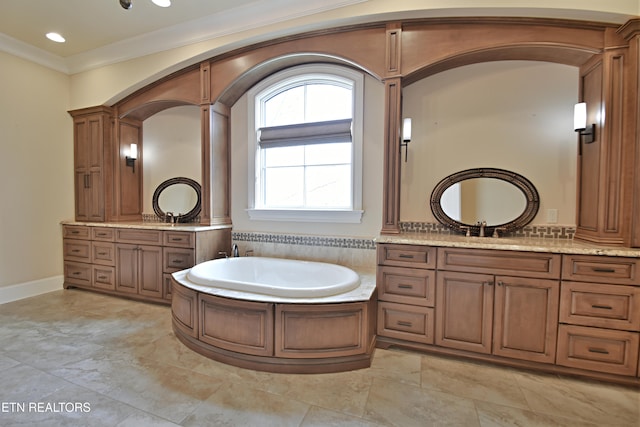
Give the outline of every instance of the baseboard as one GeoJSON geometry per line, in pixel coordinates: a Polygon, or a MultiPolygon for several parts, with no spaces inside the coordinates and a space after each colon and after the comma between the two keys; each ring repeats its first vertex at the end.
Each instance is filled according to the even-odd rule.
{"type": "Polygon", "coordinates": [[[0,287],[0,304],[6,303],[30,297],[62,289],[63,287],[63,275],[32,281],[4,287],[0,287]]]}

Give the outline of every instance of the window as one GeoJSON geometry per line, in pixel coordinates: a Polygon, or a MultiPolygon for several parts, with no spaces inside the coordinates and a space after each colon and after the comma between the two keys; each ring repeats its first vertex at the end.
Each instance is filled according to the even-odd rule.
{"type": "Polygon", "coordinates": [[[267,78],[249,92],[249,169],[249,216],[253,219],[330,222],[360,222],[362,214],[362,122],[363,74],[338,66],[316,65],[296,67],[267,78]]]}

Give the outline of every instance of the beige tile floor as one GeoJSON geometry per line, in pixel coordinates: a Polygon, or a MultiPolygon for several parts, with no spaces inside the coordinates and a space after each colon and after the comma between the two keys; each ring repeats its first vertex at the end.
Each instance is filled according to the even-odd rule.
{"type": "Polygon", "coordinates": [[[636,389],[553,375],[541,374],[398,350],[376,350],[371,368],[346,373],[314,375],[287,375],[250,371],[214,362],[187,349],[172,336],[169,307],[131,301],[78,290],[62,290],[0,306],[0,426],[417,426],[640,426],[640,392],[636,389]]]}

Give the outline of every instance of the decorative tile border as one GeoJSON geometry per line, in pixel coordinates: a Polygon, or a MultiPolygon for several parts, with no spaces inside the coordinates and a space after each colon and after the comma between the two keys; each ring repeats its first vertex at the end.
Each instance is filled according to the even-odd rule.
{"type": "MultiPolygon", "coordinates": [[[[520,230],[506,234],[507,236],[514,237],[538,238],[555,239],[572,240],[576,231],[574,226],[552,225],[529,225],[520,230]]],[[[402,232],[432,233],[441,234],[455,234],[452,230],[438,223],[416,222],[401,222],[400,227],[402,232]]]]}
{"type": "Polygon", "coordinates": [[[334,247],[340,248],[359,249],[375,250],[376,248],[374,239],[344,237],[330,237],[299,235],[273,234],[249,232],[232,232],[232,240],[235,241],[249,242],[268,243],[311,246],[334,247]]]}

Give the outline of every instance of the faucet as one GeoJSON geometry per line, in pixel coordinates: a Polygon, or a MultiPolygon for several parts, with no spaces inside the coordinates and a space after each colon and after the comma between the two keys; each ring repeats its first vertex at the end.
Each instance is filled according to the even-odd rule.
{"type": "Polygon", "coordinates": [[[165,216],[165,221],[172,224],[174,223],[174,216],[173,212],[167,212],[165,216]]]}
{"type": "Polygon", "coordinates": [[[482,222],[478,222],[478,224],[480,227],[479,233],[479,237],[485,237],[485,228],[487,224],[486,221],[483,220],[482,222]]]}
{"type": "Polygon", "coordinates": [[[232,256],[235,257],[239,257],[239,250],[237,244],[234,243],[232,246],[232,256]]]}

